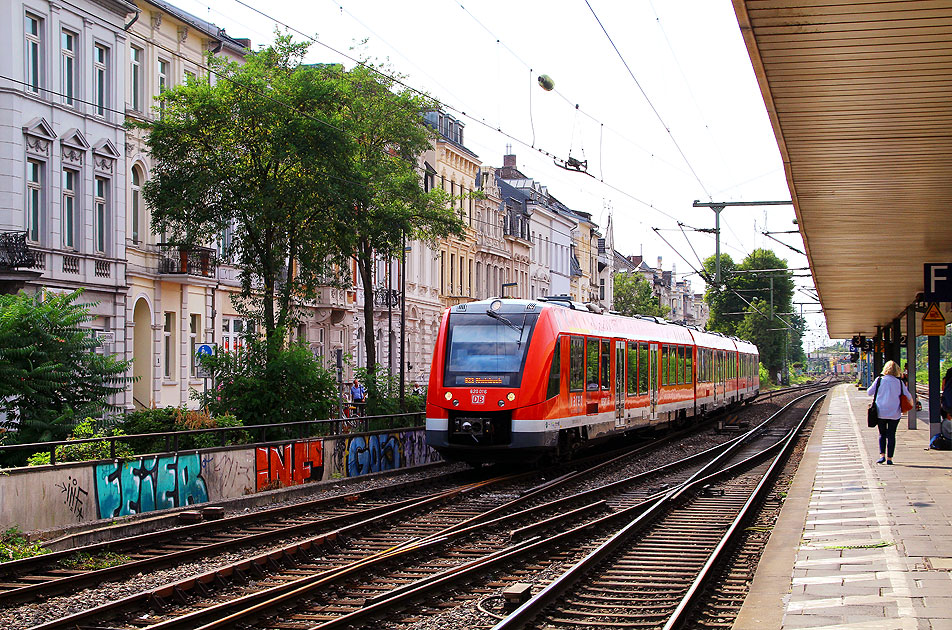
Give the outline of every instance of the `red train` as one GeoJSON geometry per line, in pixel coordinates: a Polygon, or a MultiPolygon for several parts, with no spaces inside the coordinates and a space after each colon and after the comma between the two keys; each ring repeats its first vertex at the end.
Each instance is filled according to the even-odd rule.
{"type": "Polygon", "coordinates": [[[457,305],[448,310],[441,323],[431,370],[426,411],[426,441],[446,459],[474,463],[504,461],[530,461],[543,457],[568,457],[579,447],[632,430],[682,421],[755,397],[759,390],[759,356],[755,344],[650,318],[616,316],[593,312],[581,304],[551,297],[537,300],[492,299],[457,305]]]}

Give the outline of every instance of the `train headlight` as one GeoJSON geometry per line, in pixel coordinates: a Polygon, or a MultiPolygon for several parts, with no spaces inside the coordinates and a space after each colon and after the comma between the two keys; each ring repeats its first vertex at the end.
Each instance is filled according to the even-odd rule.
{"type": "Polygon", "coordinates": [[[450,392],[446,392],[444,395],[445,400],[449,401],[450,400],[452,399],[452,393],[450,392]]]}
{"type": "Polygon", "coordinates": [[[454,406],[458,406],[459,405],[459,401],[455,399],[452,402],[452,403],[454,406]]]}
{"type": "Polygon", "coordinates": [[[515,395],[513,392],[511,392],[506,396],[507,400],[511,402],[514,401],[516,396],[515,395]]]}
{"type": "Polygon", "coordinates": [[[503,407],[505,404],[506,403],[502,400],[499,400],[498,402],[498,406],[503,407]]]}
{"type": "Polygon", "coordinates": [[[495,299],[489,306],[490,310],[494,311],[494,312],[499,310],[502,306],[502,301],[498,299],[495,299]]]}

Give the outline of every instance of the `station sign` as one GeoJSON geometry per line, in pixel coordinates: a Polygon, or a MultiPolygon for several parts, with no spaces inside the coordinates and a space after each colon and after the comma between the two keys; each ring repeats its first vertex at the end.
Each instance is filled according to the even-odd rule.
{"type": "Polygon", "coordinates": [[[948,263],[924,263],[924,270],[923,300],[929,302],[952,302],[952,262],[948,263]]]}
{"type": "Polygon", "coordinates": [[[926,311],[922,321],[922,334],[929,336],[943,336],[946,331],[946,323],[937,303],[933,302],[926,311]]]}

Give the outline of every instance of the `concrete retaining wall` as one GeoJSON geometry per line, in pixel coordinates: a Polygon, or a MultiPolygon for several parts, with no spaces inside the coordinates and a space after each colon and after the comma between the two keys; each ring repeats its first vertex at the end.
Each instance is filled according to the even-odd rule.
{"type": "Polygon", "coordinates": [[[440,461],[439,455],[425,444],[425,432],[421,429],[398,430],[289,441],[237,448],[191,451],[139,457],[126,461],[114,460],[0,470],[0,531],[16,525],[23,531],[55,529],[67,525],[216,501],[283,487],[316,481],[356,477],[365,474],[399,469],[440,461]]]}

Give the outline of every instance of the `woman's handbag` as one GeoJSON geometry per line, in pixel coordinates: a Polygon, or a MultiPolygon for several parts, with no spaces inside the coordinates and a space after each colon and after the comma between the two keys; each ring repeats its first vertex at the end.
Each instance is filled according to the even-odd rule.
{"type": "Polygon", "coordinates": [[[912,399],[904,394],[900,393],[900,408],[902,413],[906,413],[912,409],[914,405],[912,399]]]}
{"type": "Polygon", "coordinates": [[[870,404],[867,415],[868,427],[873,428],[877,427],[879,419],[878,414],[878,409],[875,401],[870,404]]]}
{"type": "Polygon", "coordinates": [[[873,400],[868,409],[867,417],[868,427],[873,428],[877,427],[879,419],[876,398],[878,395],[878,389],[881,377],[877,377],[877,378],[873,385],[876,387],[876,393],[873,400]]]}

